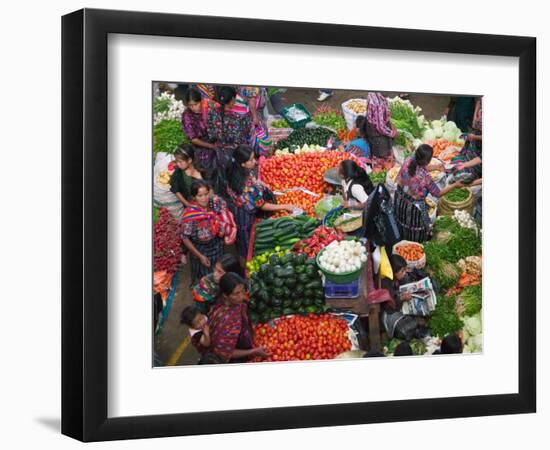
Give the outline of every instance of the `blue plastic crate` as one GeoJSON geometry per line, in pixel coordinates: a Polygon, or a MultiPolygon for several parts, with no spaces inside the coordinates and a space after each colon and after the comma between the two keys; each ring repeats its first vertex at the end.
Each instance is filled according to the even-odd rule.
{"type": "Polygon", "coordinates": [[[346,298],[355,298],[359,297],[359,278],[354,281],[349,283],[341,284],[334,283],[326,279],[324,289],[325,293],[325,297],[329,299],[346,298]]]}

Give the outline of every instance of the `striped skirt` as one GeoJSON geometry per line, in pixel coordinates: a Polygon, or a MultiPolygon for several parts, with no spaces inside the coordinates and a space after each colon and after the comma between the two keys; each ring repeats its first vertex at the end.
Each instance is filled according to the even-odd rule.
{"type": "Polygon", "coordinates": [[[404,192],[399,185],[394,195],[394,208],[399,231],[401,235],[401,239],[417,242],[425,242],[431,238],[432,227],[428,212],[428,206],[424,200],[416,200],[408,194],[404,192]]]}
{"type": "Polygon", "coordinates": [[[193,240],[192,242],[195,247],[200,253],[209,258],[210,262],[210,267],[203,266],[199,259],[190,253],[190,257],[192,285],[194,285],[203,277],[212,272],[215,264],[222,256],[224,248],[223,239],[219,238],[215,238],[207,242],[197,242],[193,240]]]}
{"type": "Polygon", "coordinates": [[[235,244],[236,244],[238,255],[246,259],[248,252],[251,231],[255,218],[255,213],[248,212],[243,208],[230,205],[231,212],[233,213],[237,227],[237,235],[235,244]]]}

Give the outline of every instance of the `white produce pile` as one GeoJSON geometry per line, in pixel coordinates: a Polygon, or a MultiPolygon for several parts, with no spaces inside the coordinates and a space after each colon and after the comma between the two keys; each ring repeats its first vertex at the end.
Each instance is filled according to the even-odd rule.
{"type": "Polygon", "coordinates": [[[324,269],[329,272],[339,274],[359,270],[363,264],[367,259],[366,248],[358,241],[345,240],[341,241],[334,241],[327,246],[323,251],[319,259],[320,265],[324,269]]]}

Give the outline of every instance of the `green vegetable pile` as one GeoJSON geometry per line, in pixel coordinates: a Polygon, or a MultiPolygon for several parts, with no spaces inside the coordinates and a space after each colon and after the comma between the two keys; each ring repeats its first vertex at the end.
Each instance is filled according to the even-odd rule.
{"type": "Polygon", "coordinates": [[[464,306],[464,316],[473,316],[481,311],[482,305],[482,289],[481,285],[475,285],[473,286],[466,286],[462,292],[459,296],[464,306]]]}
{"type": "Polygon", "coordinates": [[[378,172],[371,172],[369,173],[369,177],[374,185],[380,184],[381,183],[385,183],[386,179],[386,175],[387,173],[385,170],[378,172]]]}
{"type": "Polygon", "coordinates": [[[318,113],[313,117],[313,121],[318,125],[327,127],[335,130],[344,129],[346,128],[346,123],[343,115],[338,113],[334,111],[330,111],[326,112],[322,112],[318,113]]]}
{"type": "Polygon", "coordinates": [[[462,188],[457,188],[453,189],[445,195],[445,197],[448,201],[453,202],[462,202],[466,200],[469,196],[470,194],[468,189],[462,188]]]}
{"type": "Polygon", "coordinates": [[[153,135],[153,144],[154,152],[164,152],[173,154],[178,146],[184,143],[188,143],[190,142],[186,135],[183,132],[181,122],[177,120],[169,120],[167,119],[160,122],[154,126],[153,135]]]}
{"type": "Polygon", "coordinates": [[[270,127],[275,128],[290,128],[290,126],[286,119],[279,119],[281,120],[276,120],[272,122],[271,121],[270,127]]]}
{"type": "Polygon", "coordinates": [[[328,212],[332,210],[337,207],[342,205],[342,201],[340,197],[334,196],[327,196],[317,202],[314,208],[315,213],[320,220],[324,219],[328,212]]]}
{"type": "Polygon", "coordinates": [[[318,220],[303,214],[296,217],[291,217],[287,216],[276,219],[272,218],[261,221],[257,224],[255,229],[254,254],[256,255],[275,250],[278,246],[280,250],[289,250],[294,244],[302,239],[309,237],[320,224],[318,220]]]}
{"type": "Polygon", "coordinates": [[[390,104],[391,121],[398,131],[398,134],[395,140],[395,144],[405,146],[407,146],[408,142],[421,137],[422,135],[422,130],[418,123],[418,119],[416,113],[409,107],[399,102],[395,102],[390,104]]]}
{"type": "Polygon", "coordinates": [[[261,265],[268,263],[270,255],[274,254],[280,257],[284,256],[290,250],[282,250],[277,246],[273,251],[269,251],[258,255],[254,257],[246,263],[246,267],[248,271],[249,275],[256,272],[260,269],[261,265]]]}
{"type": "Polygon", "coordinates": [[[248,304],[250,321],[254,324],[259,322],[263,323],[275,318],[296,313],[301,314],[326,312],[328,309],[325,302],[325,297],[321,277],[314,258],[308,259],[305,254],[298,254],[288,253],[283,256],[271,255],[267,263],[262,265],[259,270],[251,275],[251,287],[250,292],[251,298],[248,304]]]}
{"type": "Polygon", "coordinates": [[[462,329],[463,325],[462,321],[459,317],[455,310],[455,305],[456,297],[453,296],[449,297],[439,297],[437,305],[431,315],[428,324],[431,330],[432,335],[442,338],[450,334],[455,333],[462,329]]]}
{"type": "Polygon", "coordinates": [[[435,223],[434,228],[434,236],[431,241],[424,243],[424,249],[426,256],[426,266],[428,271],[439,283],[440,290],[445,290],[455,285],[459,278],[461,272],[456,264],[459,260],[468,256],[480,255],[482,251],[481,238],[474,229],[462,228],[456,220],[451,216],[440,216],[435,223]]]}
{"type": "Polygon", "coordinates": [[[160,97],[156,97],[154,101],[153,108],[155,114],[161,113],[163,112],[167,112],[170,108],[171,101],[170,98],[160,97]]]}
{"type": "Polygon", "coordinates": [[[275,150],[280,150],[287,148],[292,149],[296,147],[300,148],[307,144],[312,145],[326,146],[329,139],[336,137],[335,133],[325,128],[302,128],[293,131],[287,138],[279,141],[275,144],[275,150]]]}

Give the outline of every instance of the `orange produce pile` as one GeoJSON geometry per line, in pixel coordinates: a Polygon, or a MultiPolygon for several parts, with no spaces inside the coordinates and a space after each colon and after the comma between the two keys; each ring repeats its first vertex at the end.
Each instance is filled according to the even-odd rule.
{"type": "Polygon", "coordinates": [[[405,244],[397,246],[395,250],[397,254],[398,254],[408,261],[416,261],[420,259],[424,256],[424,250],[420,245],[416,244],[405,244]]]}
{"type": "Polygon", "coordinates": [[[431,141],[427,141],[425,142],[433,148],[433,157],[439,157],[440,153],[446,149],[450,146],[455,146],[460,148],[461,146],[462,145],[457,142],[451,142],[444,139],[437,139],[439,140],[431,141]]]}
{"type": "Polygon", "coordinates": [[[348,337],[348,326],[346,320],[327,314],[316,315],[310,314],[306,316],[291,316],[282,318],[276,321],[275,327],[265,324],[254,325],[254,347],[265,347],[270,355],[265,358],[254,357],[253,361],[278,361],[334,359],[340,353],[351,350],[351,344],[348,337]]]}
{"type": "Polygon", "coordinates": [[[285,155],[274,158],[265,159],[261,161],[259,170],[261,179],[274,191],[287,189],[297,187],[303,187],[315,193],[322,194],[328,185],[323,178],[326,171],[330,169],[338,166],[340,162],[346,159],[352,159],[358,162],[358,158],[349,153],[341,151],[327,151],[316,153],[308,153],[296,155],[285,155]]]}
{"type": "Polygon", "coordinates": [[[168,296],[171,286],[173,275],[165,271],[156,271],[153,278],[154,284],[154,293],[160,293],[163,301],[165,301],[168,296]]]}
{"type": "MultiPolygon", "coordinates": [[[[320,198],[304,192],[302,191],[291,191],[277,197],[277,204],[291,204],[296,206],[300,208],[306,212],[310,216],[314,216],[314,208],[316,204],[320,198]]],[[[287,211],[278,211],[272,215],[275,217],[279,217],[291,214],[287,211]]]]}

